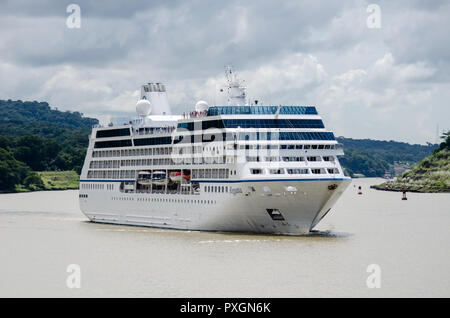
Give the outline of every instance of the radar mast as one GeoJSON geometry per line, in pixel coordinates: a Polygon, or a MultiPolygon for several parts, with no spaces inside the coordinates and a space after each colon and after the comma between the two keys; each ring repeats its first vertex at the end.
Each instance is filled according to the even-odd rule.
{"type": "Polygon", "coordinates": [[[231,65],[227,65],[225,69],[225,73],[227,81],[228,99],[228,106],[248,106],[247,91],[247,87],[244,85],[245,81],[238,78],[237,74],[233,69],[231,65]]]}

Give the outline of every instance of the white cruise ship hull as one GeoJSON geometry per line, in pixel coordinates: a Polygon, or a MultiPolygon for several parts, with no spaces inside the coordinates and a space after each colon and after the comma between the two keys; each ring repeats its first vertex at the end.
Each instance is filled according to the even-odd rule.
{"type": "Polygon", "coordinates": [[[227,67],[226,71],[228,99],[228,106],[210,106],[204,101],[197,102],[193,110],[178,116],[171,115],[165,88],[161,83],[149,83],[141,86],[141,98],[136,105],[137,118],[121,125],[94,126],[90,137],[90,141],[80,178],[80,206],[83,213],[93,222],[189,230],[246,232],[297,235],[308,234],[330,210],[350,182],[339,163],[338,157],[344,154],[332,131],[326,128],[315,106],[259,105],[257,101],[249,103],[244,82],[238,78],[231,68],[227,67]]]}
{"type": "MultiPolygon", "coordinates": [[[[91,190],[87,192],[87,198],[80,198],[80,206],[82,211],[91,221],[101,223],[155,227],[172,229],[214,231],[247,232],[293,235],[301,235],[308,234],[330,210],[351,181],[347,178],[337,179],[254,181],[249,181],[201,183],[201,188],[206,184],[213,184],[217,186],[227,186],[238,191],[231,191],[227,193],[202,193],[198,195],[174,195],[142,193],[126,193],[115,191],[91,190]],[[268,212],[276,210],[281,215],[274,216],[268,212]],[[286,189],[294,189],[297,191],[286,191],[286,189]]],[[[112,188],[117,189],[118,185],[112,188]]]]}

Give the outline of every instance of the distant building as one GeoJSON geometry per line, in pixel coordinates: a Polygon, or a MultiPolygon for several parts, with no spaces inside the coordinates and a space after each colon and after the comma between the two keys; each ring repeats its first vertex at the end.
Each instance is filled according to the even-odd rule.
{"type": "Polygon", "coordinates": [[[396,164],[394,164],[394,172],[395,176],[397,176],[403,174],[405,172],[411,170],[403,166],[396,164]]]}

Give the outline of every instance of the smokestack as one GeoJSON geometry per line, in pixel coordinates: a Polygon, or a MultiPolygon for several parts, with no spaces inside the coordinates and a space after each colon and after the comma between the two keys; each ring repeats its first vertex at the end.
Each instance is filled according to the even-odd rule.
{"type": "Polygon", "coordinates": [[[171,115],[171,111],[170,106],[168,100],[166,89],[164,84],[158,83],[149,83],[141,86],[141,99],[146,99],[150,102],[152,106],[152,110],[151,115],[171,115]]]}

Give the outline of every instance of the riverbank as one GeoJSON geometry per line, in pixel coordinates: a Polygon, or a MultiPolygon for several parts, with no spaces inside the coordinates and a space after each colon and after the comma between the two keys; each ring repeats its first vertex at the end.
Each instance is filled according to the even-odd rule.
{"type": "Polygon", "coordinates": [[[376,190],[392,191],[404,191],[411,192],[434,193],[450,193],[450,149],[442,147],[443,149],[437,151],[414,166],[411,171],[406,172],[397,178],[397,180],[383,183],[379,185],[370,186],[376,190]]]}
{"type": "Polygon", "coordinates": [[[385,191],[404,192],[431,193],[450,193],[450,187],[446,187],[434,186],[423,184],[414,184],[395,182],[390,181],[377,185],[372,185],[371,188],[378,190],[385,191]]]}
{"type": "Polygon", "coordinates": [[[15,192],[22,192],[45,191],[64,190],[79,189],[79,175],[74,171],[43,171],[41,172],[37,172],[43,183],[43,187],[25,187],[21,185],[16,186],[15,192]]]}

